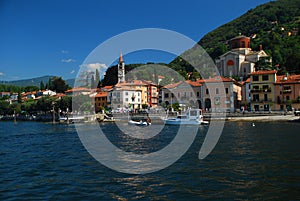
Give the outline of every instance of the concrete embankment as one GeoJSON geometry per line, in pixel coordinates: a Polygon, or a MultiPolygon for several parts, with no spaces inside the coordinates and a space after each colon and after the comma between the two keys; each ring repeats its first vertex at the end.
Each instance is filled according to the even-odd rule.
{"type": "Polygon", "coordinates": [[[226,113],[216,114],[207,114],[209,113],[204,114],[204,119],[212,121],[215,120],[237,121],[258,121],[262,122],[273,121],[281,121],[279,122],[286,121],[284,122],[293,121],[300,121],[299,117],[294,115],[293,113],[286,113],[278,112],[276,113],[232,113],[224,114],[226,113]]]}

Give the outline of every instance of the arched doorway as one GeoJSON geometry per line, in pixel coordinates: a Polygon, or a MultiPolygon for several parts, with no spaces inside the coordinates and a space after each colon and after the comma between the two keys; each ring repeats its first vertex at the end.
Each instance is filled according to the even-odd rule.
{"type": "Polygon", "coordinates": [[[200,109],[202,109],[202,104],[201,100],[197,100],[199,110],[200,109]]]}
{"type": "Polygon", "coordinates": [[[205,110],[206,110],[210,111],[211,107],[211,101],[208,97],[206,100],[205,98],[205,110]]]}

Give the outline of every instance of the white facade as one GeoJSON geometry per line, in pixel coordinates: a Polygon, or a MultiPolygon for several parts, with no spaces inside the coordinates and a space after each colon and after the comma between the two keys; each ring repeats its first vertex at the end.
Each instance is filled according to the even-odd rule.
{"type": "Polygon", "coordinates": [[[111,108],[114,109],[120,108],[133,109],[140,109],[142,106],[142,94],[141,90],[135,90],[127,88],[117,88],[108,93],[108,100],[111,104],[111,108]]]}
{"type": "Polygon", "coordinates": [[[261,57],[268,57],[268,56],[263,50],[257,51],[252,51],[251,48],[237,48],[231,50],[224,54],[219,57],[219,59],[216,59],[216,65],[219,71],[221,76],[229,77],[236,76],[244,78],[248,76],[251,73],[255,71],[254,67],[256,62],[260,60],[261,57]]]}

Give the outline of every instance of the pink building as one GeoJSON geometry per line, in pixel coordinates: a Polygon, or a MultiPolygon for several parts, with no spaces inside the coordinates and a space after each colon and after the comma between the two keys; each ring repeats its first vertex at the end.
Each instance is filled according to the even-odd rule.
{"type": "Polygon", "coordinates": [[[202,80],[198,80],[198,82],[202,83],[203,87],[202,88],[202,95],[203,93],[202,99],[203,107],[206,111],[219,112],[234,112],[235,110],[240,108],[240,104],[242,100],[242,96],[241,87],[234,79],[222,77],[223,76],[215,76],[217,77],[202,80]]]}
{"type": "Polygon", "coordinates": [[[300,75],[292,75],[288,76],[284,75],[282,76],[277,76],[276,82],[275,85],[275,110],[292,110],[292,108],[300,108],[300,75]]]}

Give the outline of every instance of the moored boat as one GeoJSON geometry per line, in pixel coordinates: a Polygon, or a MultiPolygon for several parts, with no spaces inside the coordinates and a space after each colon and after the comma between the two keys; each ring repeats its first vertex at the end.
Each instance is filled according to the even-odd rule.
{"type": "Polygon", "coordinates": [[[200,109],[188,109],[184,115],[179,115],[175,118],[168,118],[164,119],[165,124],[168,125],[195,125],[208,124],[209,122],[203,120],[202,110],[200,109]]]}

